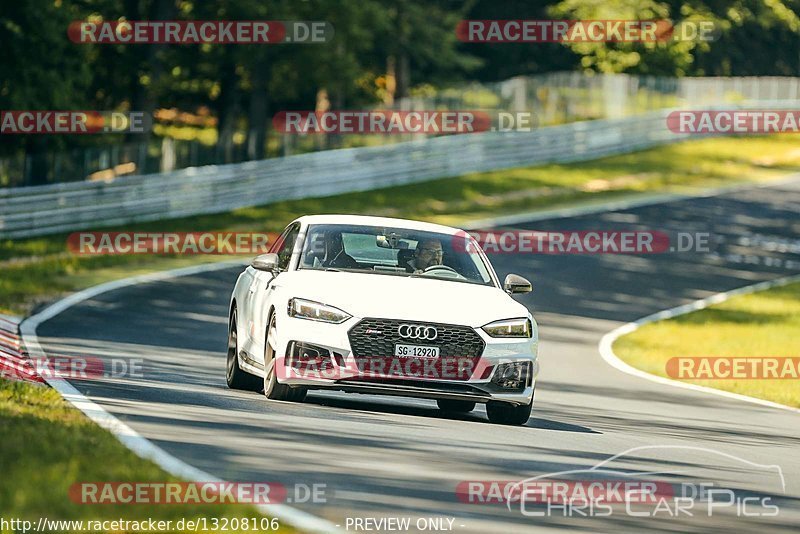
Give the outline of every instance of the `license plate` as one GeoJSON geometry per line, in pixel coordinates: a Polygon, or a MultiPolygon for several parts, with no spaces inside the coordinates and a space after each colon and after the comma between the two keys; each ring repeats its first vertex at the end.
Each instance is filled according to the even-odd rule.
{"type": "Polygon", "coordinates": [[[398,357],[434,358],[439,358],[439,347],[433,346],[421,346],[413,345],[395,344],[395,356],[398,357]]]}

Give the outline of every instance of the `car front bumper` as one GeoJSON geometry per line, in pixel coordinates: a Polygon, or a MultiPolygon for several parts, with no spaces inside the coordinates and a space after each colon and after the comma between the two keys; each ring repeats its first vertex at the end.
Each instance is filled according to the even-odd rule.
{"type": "MultiPolygon", "coordinates": [[[[452,374],[445,376],[444,367],[440,367],[441,374],[432,373],[391,373],[393,362],[375,372],[375,367],[366,365],[352,353],[348,332],[362,320],[354,317],[341,324],[331,324],[295,318],[287,316],[281,318],[277,353],[288,356],[275,363],[280,383],[317,389],[337,390],[354,393],[402,396],[417,398],[470,401],[480,403],[500,401],[518,405],[527,405],[533,401],[536,380],[539,371],[538,352],[538,329],[532,320],[534,336],[526,339],[492,338],[480,329],[473,329],[485,344],[482,354],[455,379],[452,374]],[[501,387],[498,383],[499,374],[505,365],[528,362],[526,376],[519,387],[511,389],[501,387]],[[317,348],[322,355],[327,350],[327,357],[319,357],[324,364],[298,368],[295,357],[299,352],[316,354],[317,348]],[[307,346],[311,351],[302,351],[307,346]]],[[[430,360],[424,360],[415,367],[401,366],[404,370],[425,368],[431,371],[430,360]]],[[[396,357],[390,355],[376,358],[385,358],[387,362],[396,357]]],[[[404,358],[404,363],[416,363],[404,358]]]]}

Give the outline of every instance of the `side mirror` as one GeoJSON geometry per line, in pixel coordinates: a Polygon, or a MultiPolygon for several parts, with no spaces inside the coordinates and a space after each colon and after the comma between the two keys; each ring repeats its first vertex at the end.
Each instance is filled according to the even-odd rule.
{"type": "Polygon", "coordinates": [[[510,294],[523,293],[527,293],[532,291],[532,286],[530,281],[516,274],[508,274],[505,278],[503,287],[506,292],[510,294]]]}
{"type": "Polygon", "coordinates": [[[253,268],[261,271],[273,272],[279,269],[279,258],[277,254],[273,253],[266,253],[258,256],[252,260],[251,265],[253,268]]]}

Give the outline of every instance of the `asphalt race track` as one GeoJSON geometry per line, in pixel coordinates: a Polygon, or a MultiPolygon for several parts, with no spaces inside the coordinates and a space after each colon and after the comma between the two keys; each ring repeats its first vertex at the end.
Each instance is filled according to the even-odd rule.
{"type": "Polygon", "coordinates": [[[603,213],[514,225],[539,230],[650,230],[711,233],[711,251],[639,255],[559,255],[501,254],[491,258],[501,278],[511,271],[532,279],[535,291],[521,298],[539,321],[541,370],[533,416],[525,428],[490,425],[481,406],[467,416],[443,417],[432,401],[312,392],[304,404],[268,402],[259,394],[227,390],[224,378],[227,304],[239,267],[115,290],[81,303],[39,326],[39,340],[48,353],[143,359],[143,377],[74,382],[81,392],[174,456],[225,480],[326,484],[326,502],[290,504],[346,528],[348,518],[411,517],[454,518],[453,532],[520,532],[546,528],[593,532],[628,531],[791,531],[800,523],[800,414],[654,383],[616,371],[598,353],[599,338],[620,324],[715,293],[800,272],[800,181],[794,183],[603,213]],[[733,506],[672,517],[668,512],[584,517],[557,510],[546,516],[523,515],[518,505],[464,503],[455,494],[460,481],[516,481],[549,473],[584,469],[636,447],[607,466],[641,478],[726,488],[757,499],[742,511],[733,506]],[[777,516],[744,515],[774,512],[754,504],[765,498],[780,508],[777,516]],[[775,470],[764,467],[779,465],[785,482],[785,491],[775,470]]]}

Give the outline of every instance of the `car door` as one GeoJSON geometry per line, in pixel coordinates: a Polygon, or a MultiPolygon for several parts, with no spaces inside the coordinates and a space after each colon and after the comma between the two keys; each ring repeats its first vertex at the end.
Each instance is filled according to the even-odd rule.
{"type": "Polygon", "coordinates": [[[253,360],[260,368],[263,364],[263,356],[265,347],[267,322],[267,314],[273,301],[272,297],[280,272],[289,269],[292,253],[300,231],[300,223],[294,223],[287,228],[269,251],[278,254],[279,259],[278,266],[280,270],[277,276],[269,272],[256,270],[248,291],[248,299],[250,303],[248,314],[249,319],[248,330],[249,346],[246,350],[253,360]]]}

